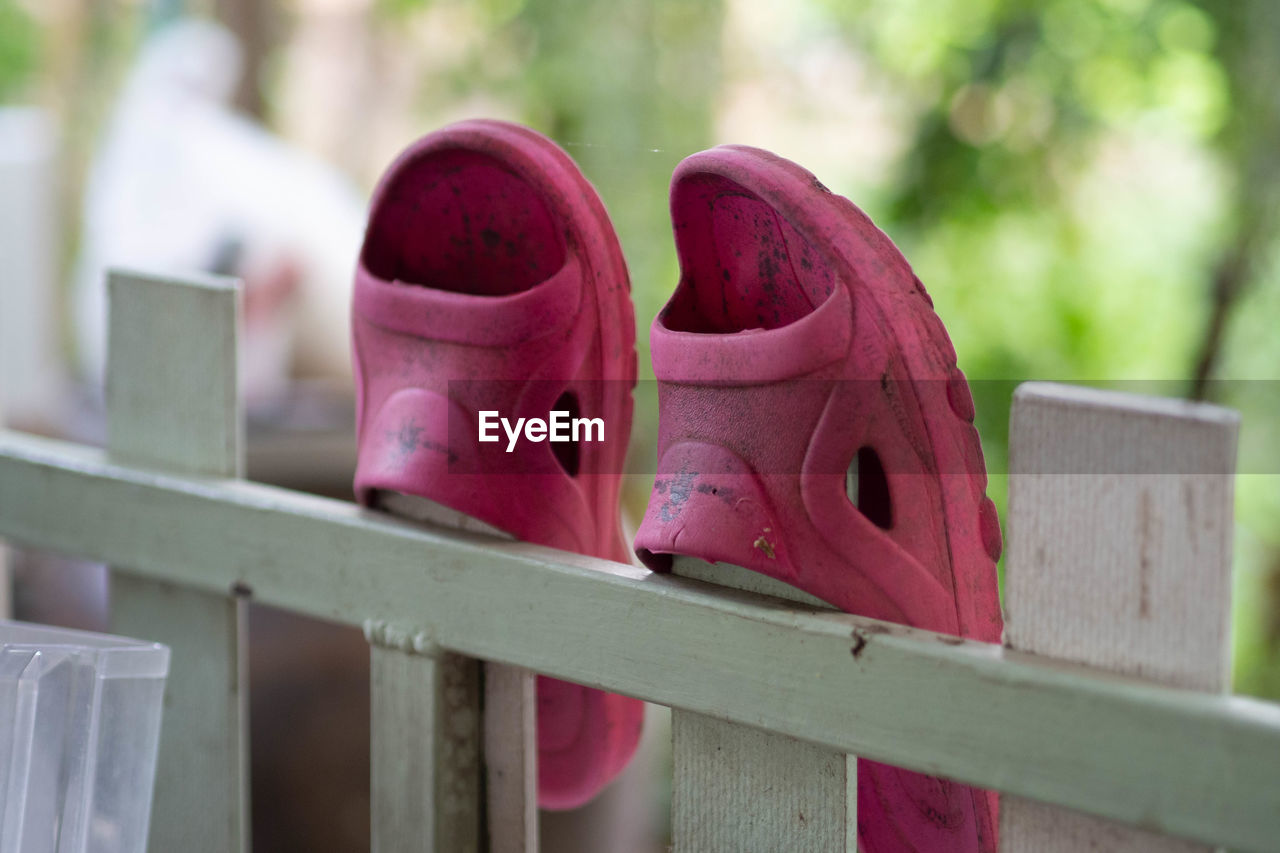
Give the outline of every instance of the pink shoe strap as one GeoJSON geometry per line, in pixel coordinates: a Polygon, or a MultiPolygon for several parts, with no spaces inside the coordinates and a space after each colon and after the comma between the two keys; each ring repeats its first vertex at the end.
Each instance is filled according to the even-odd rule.
{"type": "Polygon", "coordinates": [[[836,287],[831,295],[811,313],[791,324],[771,330],[764,329],[725,334],[673,331],[663,324],[661,314],[652,324],[650,338],[652,361],[656,378],[662,381],[713,386],[758,385],[805,375],[846,356],[851,342],[849,316],[852,310],[848,293],[844,287],[836,287]]]}
{"type": "Polygon", "coordinates": [[[449,291],[397,281],[388,282],[373,275],[361,265],[356,272],[353,311],[370,322],[389,330],[419,338],[478,346],[505,347],[520,344],[567,327],[572,323],[580,308],[582,276],[579,260],[570,256],[565,265],[551,277],[527,290],[503,296],[491,296],[449,291]]]}

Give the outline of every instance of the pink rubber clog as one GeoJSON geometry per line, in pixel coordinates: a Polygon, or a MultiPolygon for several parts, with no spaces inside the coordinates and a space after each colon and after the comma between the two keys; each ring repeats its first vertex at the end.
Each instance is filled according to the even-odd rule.
{"type": "MultiPolygon", "coordinates": [[[[660,404],[658,477],[635,544],[642,562],[658,571],[669,570],[674,554],[740,565],[791,584],[847,612],[990,642],[999,642],[1002,629],[995,564],[1002,542],[995,508],[985,495],[986,477],[970,393],[953,348],[925,290],[891,241],[851,202],[830,192],[807,170],[765,151],[730,145],[683,160],[673,176],[670,205],[683,278],[651,329],[651,346],[660,404]]],[[[858,762],[858,836],[864,853],[896,851],[996,851],[996,794],[867,761],[858,762]]]]}
{"type": "MultiPolygon", "coordinates": [[[[498,121],[465,121],[416,142],[391,165],[377,189],[354,283],[353,333],[359,449],[354,491],[360,503],[371,506],[403,494],[464,514],[517,539],[609,559],[628,561],[619,521],[620,472],[630,430],[635,379],[634,317],[624,259],[601,200],[567,155],[550,141],[530,130],[498,121]],[[525,440],[512,445],[499,428],[494,442],[480,441],[481,413],[548,421],[553,410],[604,421],[594,440],[571,443],[525,440]]],[[[621,771],[636,748],[643,715],[643,702],[540,676],[538,683],[539,800],[543,808],[570,809],[588,801],[621,771]]]]}

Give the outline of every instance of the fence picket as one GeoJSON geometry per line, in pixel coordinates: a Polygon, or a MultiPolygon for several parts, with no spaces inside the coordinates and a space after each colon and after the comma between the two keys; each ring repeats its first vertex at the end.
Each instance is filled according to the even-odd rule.
{"type": "Polygon", "coordinates": [[[422,635],[375,621],[364,626],[371,647],[372,745],[372,824],[374,853],[432,850],[472,853],[481,849],[480,776],[480,662],[438,648],[422,635]]]}
{"type": "Polygon", "coordinates": [[[537,805],[536,674],[526,669],[497,663],[485,663],[484,668],[484,752],[489,853],[537,853],[539,846],[539,829],[537,805]]]}
{"type": "MultiPolygon", "coordinates": [[[[112,567],[111,622],[114,632],[168,643],[172,653],[161,735],[149,847],[156,851],[232,851],[248,849],[246,624],[243,599],[230,586],[223,594],[179,586],[132,573],[128,567],[112,567]]],[[[110,315],[107,387],[108,445],[111,458],[180,473],[236,477],[242,469],[242,423],[237,395],[236,333],[238,293],[234,283],[224,279],[170,279],[113,271],[108,278],[110,315]]],[[[165,531],[147,531],[148,536],[161,537],[165,531]]]]}
{"type": "MultiPolygon", "coordinates": [[[[1006,644],[1016,649],[1097,667],[1169,686],[1222,693],[1227,688],[1233,485],[1238,414],[1218,407],[1030,382],[1015,393],[1010,432],[1010,545],[1006,592],[1006,644]]],[[[1014,797],[1003,798],[1001,849],[1010,853],[1056,853],[1086,849],[1104,851],[1191,851],[1211,848],[1014,797]]],[[[1208,788],[1226,781],[1207,777],[1200,782],[1208,788]]]]}
{"type": "MultiPolygon", "coordinates": [[[[465,771],[469,774],[484,774],[485,806],[482,813],[477,803],[475,813],[458,813],[453,816],[470,824],[478,814],[484,817],[488,853],[538,853],[536,717],[536,675],[532,671],[495,662],[483,662],[473,675],[483,686],[472,695],[473,708],[455,707],[449,712],[460,720],[482,719],[482,738],[474,755],[476,766],[465,771]]],[[[444,528],[479,533],[510,541],[510,537],[500,530],[435,502],[409,495],[390,493],[381,496],[381,508],[399,517],[444,528]]],[[[396,796],[393,787],[382,786],[382,797],[396,796]]],[[[459,657],[451,663],[455,668],[470,666],[459,657]]],[[[437,771],[456,775],[461,771],[437,767],[437,771]]],[[[435,784],[448,784],[444,778],[435,784]]]]}
{"type": "MultiPolygon", "coordinates": [[[[782,734],[764,731],[674,707],[672,711],[673,762],[672,819],[674,849],[679,853],[734,853],[746,850],[856,850],[856,757],[813,745],[782,734]]],[[[828,605],[799,590],[737,566],[708,563],[688,557],[674,559],[673,573],[729,587],[764,593],[803,604],[806,609],[831,609],[828,605]]]]}

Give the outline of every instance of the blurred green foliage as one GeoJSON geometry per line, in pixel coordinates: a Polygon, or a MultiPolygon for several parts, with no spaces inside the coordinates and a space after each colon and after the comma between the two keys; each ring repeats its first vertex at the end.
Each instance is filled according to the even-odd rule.
{"type": "MultiPolygon", "coordinates": [[[[1275,380],[1280,366],[1280,279],[1276,263],[1280,222],[1280,109],[1280,6],[1268,0],[1059,0],[1045,4],[1017,0],[939,3],[873,1],[826,6],[853,43],[870,52],[919,103],[917,122],[882,218],[929,286],[972,378],[1170,379],[1143,387],[1149,393],[1208,395],[1242,410],[1245,424],[1239,487],[1235,606],[1235,689],[1280,698],[1280,478],[1251,472],[1276,472],[1275,385],[1205,381],[1217,377],[1275,380]]],[[[977,381],[974,388],[987,457],[994,470],[1004,470],[1010,388],[1006,383],[977,381]]],[[[1003,478],[995,477],[991,491],[1004,509],[1003,478]]]]}
{"type": "MultiPolygon", "coordinates": [[[[914,135],[895,177],[883,221],[918,267],[955,339],[962,364],[973,378],[1170,379],[1144,387],[1148,393],[1208,395],[1242,410],[1245,425],[1240,470],[1235,591],[1235,690],[1280,699],[1280,477],[1276,477],[1276,388],[1280,364],[1280,239],[1280,94],[1280,5],[1266,0],[1059,0],[1045,4],[1017,0],[937,3],[891,1],[844,4],[832,1],[827,7],[851,40],[874,55],[920,103],[914,135]],[[1260,380],[1256,383],[1206,383],[1216,376],[1260,380]]],[[[980,380],[974,388],[988,461],[1001,471],[1007,452],[1009,386],[980,380]]],[[[995,477],[991,489],[1004,510],[1003,478],[995,477]]]]}
{"type": "Polygon", "coordinates": [[[14,0],[0,0],[0,104],[7,103],[18,97],[29,83],[36,69],[39,58],[39,30],[29,14],[14,0]]]}

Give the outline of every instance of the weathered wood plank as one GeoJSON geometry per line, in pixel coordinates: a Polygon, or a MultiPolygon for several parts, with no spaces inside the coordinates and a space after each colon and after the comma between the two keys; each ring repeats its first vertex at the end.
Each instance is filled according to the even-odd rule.
{"type": "Polygon", "coordinates": [[[1265,851],[1280,834],[1280,706],[1248,699],[1182,691],[1016,652],[836,613],[802,613],[769,599],[526,544],[427,530],[338,502],[250,483],[146,471],[113,463],[95,449],[0,431],[0,533],[14,541],[127,565],[153,576],[217,592],[243,582],[265,603],[357,625],[372,616],[418,627],[445,648],[807,740],[819,745],[1200,840],[1265,851]]]}
{"type": "MultiPolygon", "coordinates": [[[[673,762],[672,819],[674,850],[695,853],[734,853],[738,851],[792,849],[818,851],[857,850],[856,757],[777,734],[675,708],[672,712],[673,762]]],[[[831,610],[830,606],[796,588],[738,566],[711,563],[678,555],[672,563],[675,574],[799,603],[804,610],[831,610]]]]}
{"type": "Polygon", "coordinates": [[[172,664],[166,687],[149,843],[150,851],[231,851],[248,849],[247,662],[247,604],[244,600],[180,586],[115,569],[111,578],[111,631],[162,642],[170,647],[172,664]]]}
{"type": "MultiPolygon", "coordinates": [[[[472,717],[483,718],[483,740],[474,757],[477,766],[468,772],[485,773],[485,801],[483,810],[478,797],[472,802],[476,814],[454,811],[450,818],[472,824],[482,815],[487,828],[487,853],[538,853],[536,704],[535,673],[496,662],[479,664],[484,697],[476,690],[473,707],[449,706],[468,720],[472,717]]],[[[433,501],[416,496],[386,492],[378,497],[380,507],[396,516],[438,528],[479,533],[512,542],[512,538],[499,529],[433,501]]],[[[459,769],[437,766],[436,771],[457,774],[459,769]]],[[[435,723],[449,728],[454,724],[442,719],[435,723]]],[[[455,668],[464,666],[461,657],[451,663],[455,668]]],[[[384,796],[392,795],[392,791],[384,789],[384,796]]]]}
{"type": "Polygon", "coordinates": [[[108,276],[109,328],[106,387],[108,446],[113,459],[131,461],[176,472],[241,477],[243,466],[243,417],[237,396],[237,352],[238,292],[235,280],[211,276],[174,279],[114,270],[108,276]]]}
{"type": "Polygon", "coordinates": [[[539,831],[537,801],[536,674],[526,669],[498,663],[486,663],[484,667],[484,753],[489,853],[538,853],[539,831]]]}
{"type": "MultiPolygon", "coordinates": [[[[1006,590],[1006,641],[1011,647],[1191,690],[1223,692],[1228,684],[1233,479],[1239,415],[1218,407],[1031,382],[1016,391],[1011,419],[1010,548],[1006,590]]],[[[1202,846],[1010,796],[1002,805],[1002,849],[1014,853],[1066,853],[1084,849],[1104,851],[1187,851],[1208,849],[1202,846]]]]}
{"type": "Polygon", "coordinates": [[[675,797],[672,801],[672,829],[676,852],[735,853],[740,850],[858,850],[858,758],[781,735],[686,711],[672,711],[671,729],[676,758],[675,797]],[[709,785],[700,796],[692,786],[695,782],[709,785]]]}
{"type": "MultiPolygon", "coordinates": [[[[248,848],[246,613],[231,584],[193,589],[135,573],[126,560],[113,568],[111,625],[117,633],[164,642],[172,653],[159,751],[150,845],[151,850],[232,851],[248,848]]],[[[235,477],[241,473],[243,423],[237,397],[237,290],[234,281],[210,278],[179,281],[115,271],[108,278],[109,318],[107,391],[109,456],[174,472],[235,477]]]]}
{"type": "Polygon", "coordinates": [[[364,628],[371,645],[372,749],[372,825],[374,853],[405,853],[428,850],[468,852],[479,851],[482,837],[480,803],[481,791],[480,763],[481,735],[479,662],[434,646],[425,636],[384,623],[370,622],[364,628]]]}
{"type": "Polygon", "coordinates": [[[777,734],[691,712],[672,710],[672,730],[675,767],[672,812],[674,850],[713,853],[784,850],[829,851],[857,851],[856,806],[856,757],[777,734]],[[697,783],[708,785],[700,795],[693,785],[697,783]]]}

